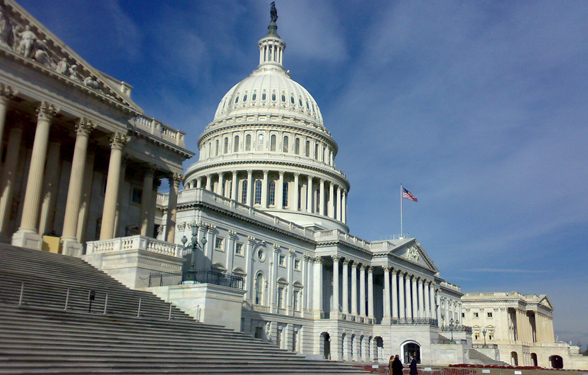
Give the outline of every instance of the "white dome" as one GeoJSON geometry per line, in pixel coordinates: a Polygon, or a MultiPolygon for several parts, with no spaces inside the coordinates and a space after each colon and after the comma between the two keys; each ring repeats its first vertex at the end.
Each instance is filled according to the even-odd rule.
{"type": "Polygon", "coordinates": [[[215,123],[230,117],[274,113],[300,118],[315,124],[320,128],[324,128],[322,117],[317,103],[307,90],[289,77],[289,75],[277,66],[262,65],[249,76],[230,89],[220,102],[214,118],[215,123]]]}

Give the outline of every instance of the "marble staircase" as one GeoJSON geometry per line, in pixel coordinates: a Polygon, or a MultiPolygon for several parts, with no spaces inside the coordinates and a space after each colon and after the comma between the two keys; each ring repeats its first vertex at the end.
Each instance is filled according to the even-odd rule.
{"type": "Polygon", "coordinates": [[[77,258],[0,244],[0,374],[269,374],[358,374],[365,373],[346,364],[324,361],[314,361],[237,332],[220,327],[196,322],[180,310],[149,293],[129,289],[109,276],[77,258]],[[88,292],[94,289],[96,297],[89,312],[88,292]]]}

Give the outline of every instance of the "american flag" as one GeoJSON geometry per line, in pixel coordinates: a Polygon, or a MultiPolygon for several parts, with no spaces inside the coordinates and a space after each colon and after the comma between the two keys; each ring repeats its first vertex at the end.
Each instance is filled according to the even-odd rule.
{"type": "Polygon", "coordinates": [[[408,199],[415,202],[418,202],[418,199],[409,191],[403,187],[403,198],[408,199]]]}

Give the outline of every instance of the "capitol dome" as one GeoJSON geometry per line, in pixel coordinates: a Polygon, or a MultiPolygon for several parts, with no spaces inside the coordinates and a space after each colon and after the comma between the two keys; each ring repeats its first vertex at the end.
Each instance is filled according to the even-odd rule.
{"type": "Polygon", "coordinates": [[[335,168],[335,157],[338,151],[338,146],[324,125],[320,110],[315,100],[305,88],[293,80],[282,64],[286,44],[277,33],[277,27],[273,19],[268,28],[268,33],[258,43],[260,54],[259,64],[252,74],[231,88],[220,101],[213,120],[199,137],[198,142],[200,153],[199,160],[188,168],[184,182],[185,187],[206,189],[243,205],[255,208],[303,226],[327,229],[337,229],[348,233],[346,207],[349,183],[342,172],[335,168]]]}

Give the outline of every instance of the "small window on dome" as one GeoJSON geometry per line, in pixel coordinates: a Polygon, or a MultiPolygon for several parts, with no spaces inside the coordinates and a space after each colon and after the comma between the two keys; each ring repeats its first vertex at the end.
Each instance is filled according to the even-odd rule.
{"type": "Polygon", "coordinates": [[[247,94],[245,94],[243,98],[243,102],[246,102],[247,100],[247,94]]]}
{"type": "Polygon", "coordinates": [[[295,102],[294,98],[295,97],[291,96],[291,104],[294,104],[295,102]]]}
{"type": "Polygon", "coordinates": [[[235,103],[238,103],[239,99],[238,95],[235,100],[235,103]]]}
{"type": "Polygon", "coordinates": [[[282,96],[282,102],[286,102],[286,98],[284,94],[282,96]]]}
{"type": "Polygon", "coordinates": [[[306,103],[307,110],[310,110],[308,100],[306,103]]]}
{"type": "Polygon", "coordinates": [[[262,96],[262,100],[266,100],[266,93],[263,93],[262,96]]]}
{"type": "Polygon", "coordinates": [[[301,99],[299,97],[299,105],[302,106],[303,104],[301,99]]]}
{"type": "Polygon", "coordinates": [[[255,101],[256,99],[256,94],[255,92],[252,96],[252,100],[255,101]]]}
{"type": "Polygon", "coordinates": [[[276,94],[274,93],[272,93],[272,101],[275,101],[276,99],[276,94]]]}

